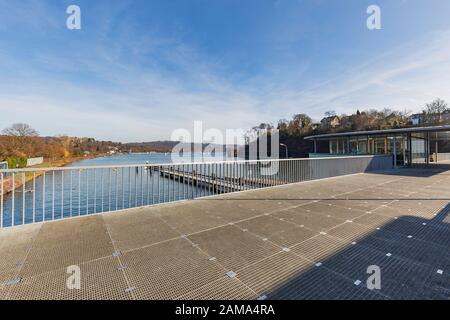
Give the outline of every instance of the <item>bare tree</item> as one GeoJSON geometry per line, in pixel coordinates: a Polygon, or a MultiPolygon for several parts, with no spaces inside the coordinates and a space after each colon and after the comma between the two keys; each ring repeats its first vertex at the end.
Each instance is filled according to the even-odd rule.
{"type": "Polygon", "coordinates": [[[431,124],[437,124],[441,123],[442,119],[442,114],[448,111],[449,111],[448,104],[443,100],[438,98],[430,103],[426,104],[425,111],[424,109],[425,119],[426,123],[431,124]]]}
{"type": "Polygon", "coordinates": [[[39,135],[37,131],[29,125],[24,123],[18,123],[14,124],[10,127],[3,130],[2,132],[4,135],[18,137],[35,137],[39,135]]]}
{"type": "Polygon", "coordinates": [[[338,114],[333,110],[329,110],[331,111],[328,111],[324,113],[325,117],[328,117],[326,118],[335,116],[338,114]]]}
{"type": "Polygon", "coordinates": [[[3,130],[2,133],[6,136],[5,139],[4,147],[7,151],[8,155],[15,156],[30,156],[39,148],[38,133],[37,131],[27,124],[21,123],[16,123],[10,127],[3,130]]]}

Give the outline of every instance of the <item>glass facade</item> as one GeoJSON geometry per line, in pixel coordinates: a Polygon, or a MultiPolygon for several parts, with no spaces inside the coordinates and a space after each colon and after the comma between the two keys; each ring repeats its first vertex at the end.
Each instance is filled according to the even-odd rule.
{"type": "Polygon", "coordinates": [[[318,157],[328,155],[340,156],[353,155],[366,155],[391,154],[396,161],[397,165],[425,164],[446,161],[450,161],[450,125],[445,126],[427,127],[404,129],[379,130],[338,134],[327,134],[307,137],[304,139],[313,140],[314,144],[314,153],[309,156],[313,157],[318,157]]]}
{"type": "Polygon", "coordinates": [[[388,154],[396,155],[397,165],[404,165],[422,163],[427,163],[436,161],[438,152],[438,143],[443,135],[442,133],[417,132],[417,133],[388,134],[382,135],[343,136],[329,139],[329,153],[335,155],[365,155],[388,154]]]}

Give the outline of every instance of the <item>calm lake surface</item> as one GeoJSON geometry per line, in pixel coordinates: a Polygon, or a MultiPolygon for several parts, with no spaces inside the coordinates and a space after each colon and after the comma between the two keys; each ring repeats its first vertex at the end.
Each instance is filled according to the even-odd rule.
{"type": "MultiPolygon", "coordinates": [[[[3,226],[17,225],[109,211],[113,211],[190,198],[199,195],[211,195],[208,190],[162,177],[158,173],[144,167],[135,167],[131,166],[123,168],[90,169],[48,172],[25,184],[25,188],[21,187],[15,190],[13,198],[12,193],[4,196],[3,211],[3,226]]],[[[155,153],[147,154],[131,154],[102,157],[77,161],[66,167],[86,167],[155,164],[165,164],[172,163],[171,154],[155,153]]],[[[204,156],[202,161],[219,161],[221,157],[210,157],[204,156]]],[[[199,154],[195,154],[197,160],[201,159],[199,154]]],[[[188,167],[186,171],[196,170],[188,167]]],[[[176,163],[182,162],[175,159],[176,163]]],[[[184,156],[184,162],[188,162],[184,156]]]]}

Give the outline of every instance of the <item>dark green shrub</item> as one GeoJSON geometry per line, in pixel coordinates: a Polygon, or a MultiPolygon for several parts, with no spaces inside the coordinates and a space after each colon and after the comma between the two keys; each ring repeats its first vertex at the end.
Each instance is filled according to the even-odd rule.
{"type": "Polygon", "coordinates": [[[22,156],[12,156],[5,159],[8,164],[8,166],[10,169],[21,168],[25,168],[27,165],[27,158],[22,156]]]}

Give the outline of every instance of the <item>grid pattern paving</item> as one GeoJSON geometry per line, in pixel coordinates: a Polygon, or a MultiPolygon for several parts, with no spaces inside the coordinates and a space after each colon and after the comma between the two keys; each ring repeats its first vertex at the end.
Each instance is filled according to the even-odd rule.
{"type": "Polygon", "coordinates": [[[317,299],[450,299],[450,171],[447,166],[425,168],[414,168],[383,172],[358,174],[211,197],[176,203],[0,230],[0,299],[317,299]],[[367,289],[368,266],[378,266],[381,273],[380,289],[367,289]],[[71,265],[78,267],[81,275],[80,289],[68,289],[71,265]]]}

